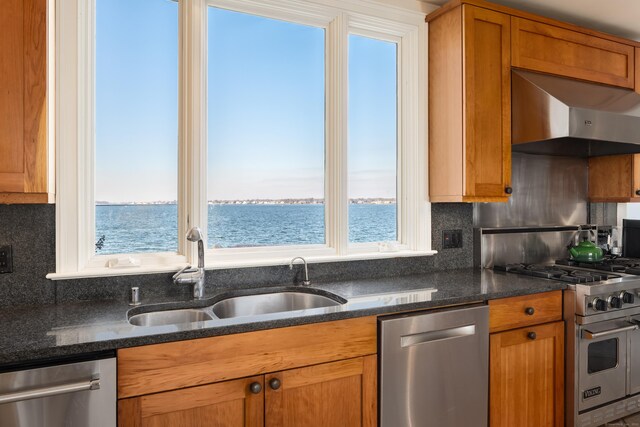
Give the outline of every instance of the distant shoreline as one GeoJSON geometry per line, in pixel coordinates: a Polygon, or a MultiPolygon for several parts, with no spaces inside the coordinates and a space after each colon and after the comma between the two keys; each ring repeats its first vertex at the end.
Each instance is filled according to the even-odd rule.
{"type": "MultiPolygon", "coordinates": [[[[207,205],[320,205],[324,204],[324,199],[318,199],[311,198],[307,199],[259,199],[237,200],[208,200],[207,205]]],[[[115,202],[97,201],[96,206],[135,206],[176,205],[177,201],[130,202],[123,202],[119,203],[115,202]]],[[[355,198],[349,200],[349,204],[365,204],[388,205],[395,204],[397,199],[385,198],[355,198]]]]}

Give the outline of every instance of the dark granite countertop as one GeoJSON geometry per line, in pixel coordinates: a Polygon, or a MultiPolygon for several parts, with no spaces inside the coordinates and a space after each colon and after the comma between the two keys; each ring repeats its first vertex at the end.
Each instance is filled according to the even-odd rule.
{"type": "MultiPolygon", "coordinates": [[[[312,284],[319,293],[330,292],[348,300],[347,304],[337,307],[236,318],[178,325],[145,327],[132,326],[128,322],[128,310],[140,312],[161,308],[182,308],[195,305],[193,301],[145,301],[143,296],[143,305],[132,309],[126,302],[94,302],[10,308],[0,310],[0,365],[10,365],[44,359],[136,346],[244,332],[388,313],[431,308],[455,304],[480,302],[492,299],[538,293],[566,288],[566,284],[550,280],[477,269],[463,269],[436,272],[420,275],[312,284]]],[[[196,305],[202,307],[212,304],[227,296],[245,293],[257,293],[255,289],[234,292],[223,290],[205,301],[200,301],[196,305]]]]}

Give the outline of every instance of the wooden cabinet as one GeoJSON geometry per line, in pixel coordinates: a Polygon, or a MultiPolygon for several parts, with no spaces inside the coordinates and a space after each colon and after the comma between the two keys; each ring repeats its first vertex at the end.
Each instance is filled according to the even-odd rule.
{"type": "Polygon", "coordinates": [[[555,426],[560,427],[564,425],[564,323],[561,319],[562,300],[559,291],[543,294],[490,301],[490,331],[500,330],[504,332],[490,333],[490,399],[489,419],[491,427],[506,427],[510,426],[533,427],[555,426]],[[514,320],[509,330],[508,317],[509,312],[514,320]],[[541,316],[536,319],[535,315],[538,308],[541,316]],[[555,320],[550,323],[535,323],[555,320]]]}
{"type": "Polygon", "coordinates": [[[635,91],[640,94],[640,47],[636,47],[635,50],[635,91]]]}
{"type": "Polygon", "coordinates": [[[375,316],[307,325],[124,349],[118,350],[118,423],[120,427],[139,426],[198,426],[202,425],[229,426],[375,426],[377,422],[377,327],[375,316]]]}
{"type": "Polygon", "coordinates": [[[432,202],[470,202],[507,201],[510,193],[511,165],[511,137],[510,106],[511,90],[510,67],[510,16],[467,4],[452,9],[429,22],[429,178],[430,198],[432,202]]]}
{"type": "Polygon", "coordinates": [[[0,26],[2,33],[0,40],[0,108],[0,203],[42,203],[53,202],[53,183],[49,178],[50,151],[47,145],[47,0],[4,0],[0,9],[0,26]]]}
{"type": "Polygon", "coordinates": [[[118,400],[118,423],[120,427],[218,426],[223,427],[294,427],[301,426],[314,427],[337,426],[352,427],[375,426],[377,422],[377,382],[376,355],[361,357],[251,377],[118,400]]]}
{"type": "Polygon", "coordinates": [[[595,157],[589,158],[589,200],[592,202],[616,202],[621,203],[636,202],[640,202],[640,154],[628,154],[622,155],[595,157]]]}
{"type": "Polygon", "coordinates": [[[633,89],[635,85],[635,78],[634,47],[631,43],[626,44],[543,23],[516,17],[512,17],[512,65],[515,67],[600,83],[614,85],[633,89]]]}
{"type": "Polygon", "coordinates": [[[377,363],[375,355],[301,368],[266,375],[265,414],[265,426],[270,427],[291,427],[304,426],[313,427],[336,426],[375,426],[377,422],[377,363]],[[270,385],[273,380],[278,381],[279,386],[276,390],[270,385]]]}
{"type": "Polygon", "coordinates": [[[519,426],[524,427],[564,426],[564,322],[559,321],[490,335],[490,426],[495,427],[519,426]]]}
{"type": "Polygon", "coordinates": [[[129,426],[144,427],[203,426],[228,427],[264,427],[264,376],[258,376],[177,390],[120,400],[118,406],[118,426],[123,427],[129,426]],[[254,393],[251,388],[255,384],[260,384],[260,390],[254,393]]]}

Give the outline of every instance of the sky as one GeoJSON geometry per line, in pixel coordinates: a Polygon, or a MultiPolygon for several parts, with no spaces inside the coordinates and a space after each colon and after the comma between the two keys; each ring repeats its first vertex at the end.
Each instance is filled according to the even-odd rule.
{"type": "MultiPolygon", "coordinates": [[[[208,199],[324,198],[325,81],[324,68],[325,30],[210,7],[208,15],[208,199]]],[[[169,0],[96,0],[96,200],[113,202],[173,200],[177,199],[178,75],[178,4],[169,0]]],[[[395,197],[396,131],[396,44],[352,35],[349,39],[349,103],[348,141],[349,197],[395,197]]]]}

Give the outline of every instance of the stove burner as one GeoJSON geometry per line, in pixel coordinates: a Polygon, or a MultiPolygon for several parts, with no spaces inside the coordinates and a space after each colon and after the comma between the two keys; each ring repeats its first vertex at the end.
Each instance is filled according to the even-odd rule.
{"type": "Polygon", "coordinates": [[[562,259],[556,260],[556,264],[560,265],[578,267],[614,272],[618,272],[637,275],[640,275],[640,259],[618,257],[611,255],[606,257],[601,261],[592,263],[588,262],[580,262],[570,259],[562,259]]]}
{"type": "Polygon", "coordinates": [[[614,278],[618,276],[592,271],[580,270],[561,267],[557,265],[516,264],[509,264],[502,266],[495,266],[494,269],[519,274],[573,283],[594,283],[614,278]]]}

